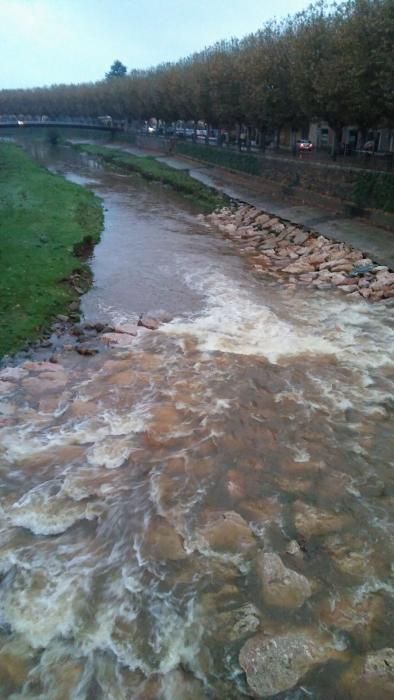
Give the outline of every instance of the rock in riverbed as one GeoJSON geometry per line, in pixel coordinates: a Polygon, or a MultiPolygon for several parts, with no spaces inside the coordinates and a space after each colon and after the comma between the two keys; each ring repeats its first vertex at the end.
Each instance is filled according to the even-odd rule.
{"type": "Polygon", "coordinates": [[[242,648],[239,655],[239,661],[241,668],[245,671],[249,687],[254,697],[267,698],[292,688],[315,666],[334,658],[338,658],[339,654],[330,643],[329,639],[316,630],[308,629],[299,629],[287,633],[270,636],[259,634],[249,639],[242,648]]]}
{"type": "Polygon", "coordinates": [[[238,513],[231,511],[215,511],[207,514],[205,525],[197,531],[197,547],[202,550],[209,548],[219,553],[231,553],[238,556],[245,554],[256,547],[256,541],[251,530],[245,520],[238,513]]]}
{"type": "Polygon", "coordinates": [[[274,553],[263,553],[258,557],[257,564],[258,571],[262,584],[264,601],[269,605],[277,607],[290,608],[299,608],[312,594],[312,588],[307,578],[293,570],[286,567],[279,556],[274,553]]]}
{"type": "Polygon", "coordinates": [[[218,641],[227,643],[236,641],[244,638],[256,632],[260,625],[260,612],[252,603],[247,603],[241,607],[228,611],[222,612],[217,615],[212,614],[210,622],[212,629],[211,635],[218,641]]]}

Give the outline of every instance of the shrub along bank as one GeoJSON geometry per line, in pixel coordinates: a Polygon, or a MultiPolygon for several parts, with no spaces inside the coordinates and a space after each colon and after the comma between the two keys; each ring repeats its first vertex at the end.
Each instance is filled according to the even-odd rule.
{"type": "Polygon", "coordinates": [[[261,159],[251,154],[243,154],[200,144],[196,144],[178,143],[176,147],[176,152],[211,164],[247,173],[253,175],[262,175],[261,159]]]}
{"type": "Polygon", "coordinates": [[[363,171],[358,173],[353,192],[355,203],[360,206],[365,207],[380,209],[387,212],[394,212],[394,173],[390,173],[363,171]]]}
{"type": "Polygon", "coordinates": [[[158,161],[154,157],[146,156],[136,156],[125,152],[91,144],[74,144],[74,147],[90,154],[98,156],[108,163],[125,171],[137,173],[147,180],[159,182],[170,187],[181,194],[191,199],[203,209],[209,212],[218,207],[224,206],[228,201],[226,197],[215,190],[197,181],[184,172],[176,170],[158,161]]]}
{"type": "Polygon", "coordinates": [[[83,288],[88,286],[90,279],[89,267],[83,261],[83,257],[90,252],[94,243],[98,241],[103,221],[101,202],[92,193],[49,172],[38,165],[19,147],[13,144],[1,143],[0,151],[0,356],[19,350],[27,341],[38,337],[56,315],[68,311],[71,302],[77,308],[77,300],[83,288]]]}

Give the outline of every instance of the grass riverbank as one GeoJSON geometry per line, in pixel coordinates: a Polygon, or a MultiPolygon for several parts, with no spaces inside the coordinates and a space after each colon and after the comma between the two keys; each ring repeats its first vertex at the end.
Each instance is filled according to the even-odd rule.
{"type": "Polygon", "coordinates": [[[136,156],[119,150],[109,149],[101,146],[89,144],[74,144],[73,147],[101,158],[107,163],[123,170],[137,173],[147,180],[159,182],[170,187],[181,194],[196,202],[203,210],[210,212],[225,205],[228,201],[226,197],[213,189],[197,181],[184,172],[173,169],[150,156],[136,156]]]}
{"type": "Polygon", "coordinates": [[[34,162],[21,148],[13,144],[1,143],[0,149],[0,356],[17,351],[28,341],[39,337],[57,314],[67,313],[71,302],[76,308],[79,295],[88,285],[90,278],[89,268],[83,261],[83,256],[100,237],[103,219],[100,202],[92,193],[47,171],[34,162]],[[75,272],[73,285],[70,277],[75,272]]]}

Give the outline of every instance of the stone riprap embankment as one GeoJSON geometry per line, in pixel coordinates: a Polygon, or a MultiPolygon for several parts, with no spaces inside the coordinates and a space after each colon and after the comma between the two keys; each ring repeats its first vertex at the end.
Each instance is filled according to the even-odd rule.
{"type": "Polygon", "coordinates": [[[247,257],[254,271],[268,274],[280,282],[290,286],[301,285],[316,288],[320,290],[336,288],[350,296],[371,301],[379,301],[394,297],[394,274],[387,266],[377,265],[362,252],[344,243],[341,243],[248,205],[241,205],[233,207],[227,207],[206,216],[204,220],[217,228],[237,245],[240,253],[247,257]]]}

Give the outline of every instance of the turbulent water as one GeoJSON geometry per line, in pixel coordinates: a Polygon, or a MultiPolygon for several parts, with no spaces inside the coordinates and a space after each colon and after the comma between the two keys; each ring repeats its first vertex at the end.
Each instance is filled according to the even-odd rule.
{"type": "Polygon", "coordinates": [[[273,637],[301,629],[312,638],[323,633],[333,653],[278,698],[327,700],[353,698],[341,684],[344,671],[368,650],[392,646],[394,617],[393,522],[394,501],[392,433],[394,366],[394,328],[389,305],[358,302],[331,291],[291,290],[252,275],[228,244],[195,217],[197,212],[162,188],[104,171],[93,161],[56,153],[44,161],[97,191],[104,199],[107,226],[92,262],[96,282],[82,303],[87,318],[125,321],[149,309],[164,308],[175,316],[171,322],[138,337],[129,348],[111,349],[89,359],[64,351],[58,365],[25,363],[1,384],[0,615],[0,678],[1,698],[139,700],[233,699],[252,696],[237,658],[247,638],[262,632],[273,637]],[[285,566],[309,579],[310,593],[300,605],[275,605],[265,593],[257,563],[262,552],[279,554],[285,566]]]}

